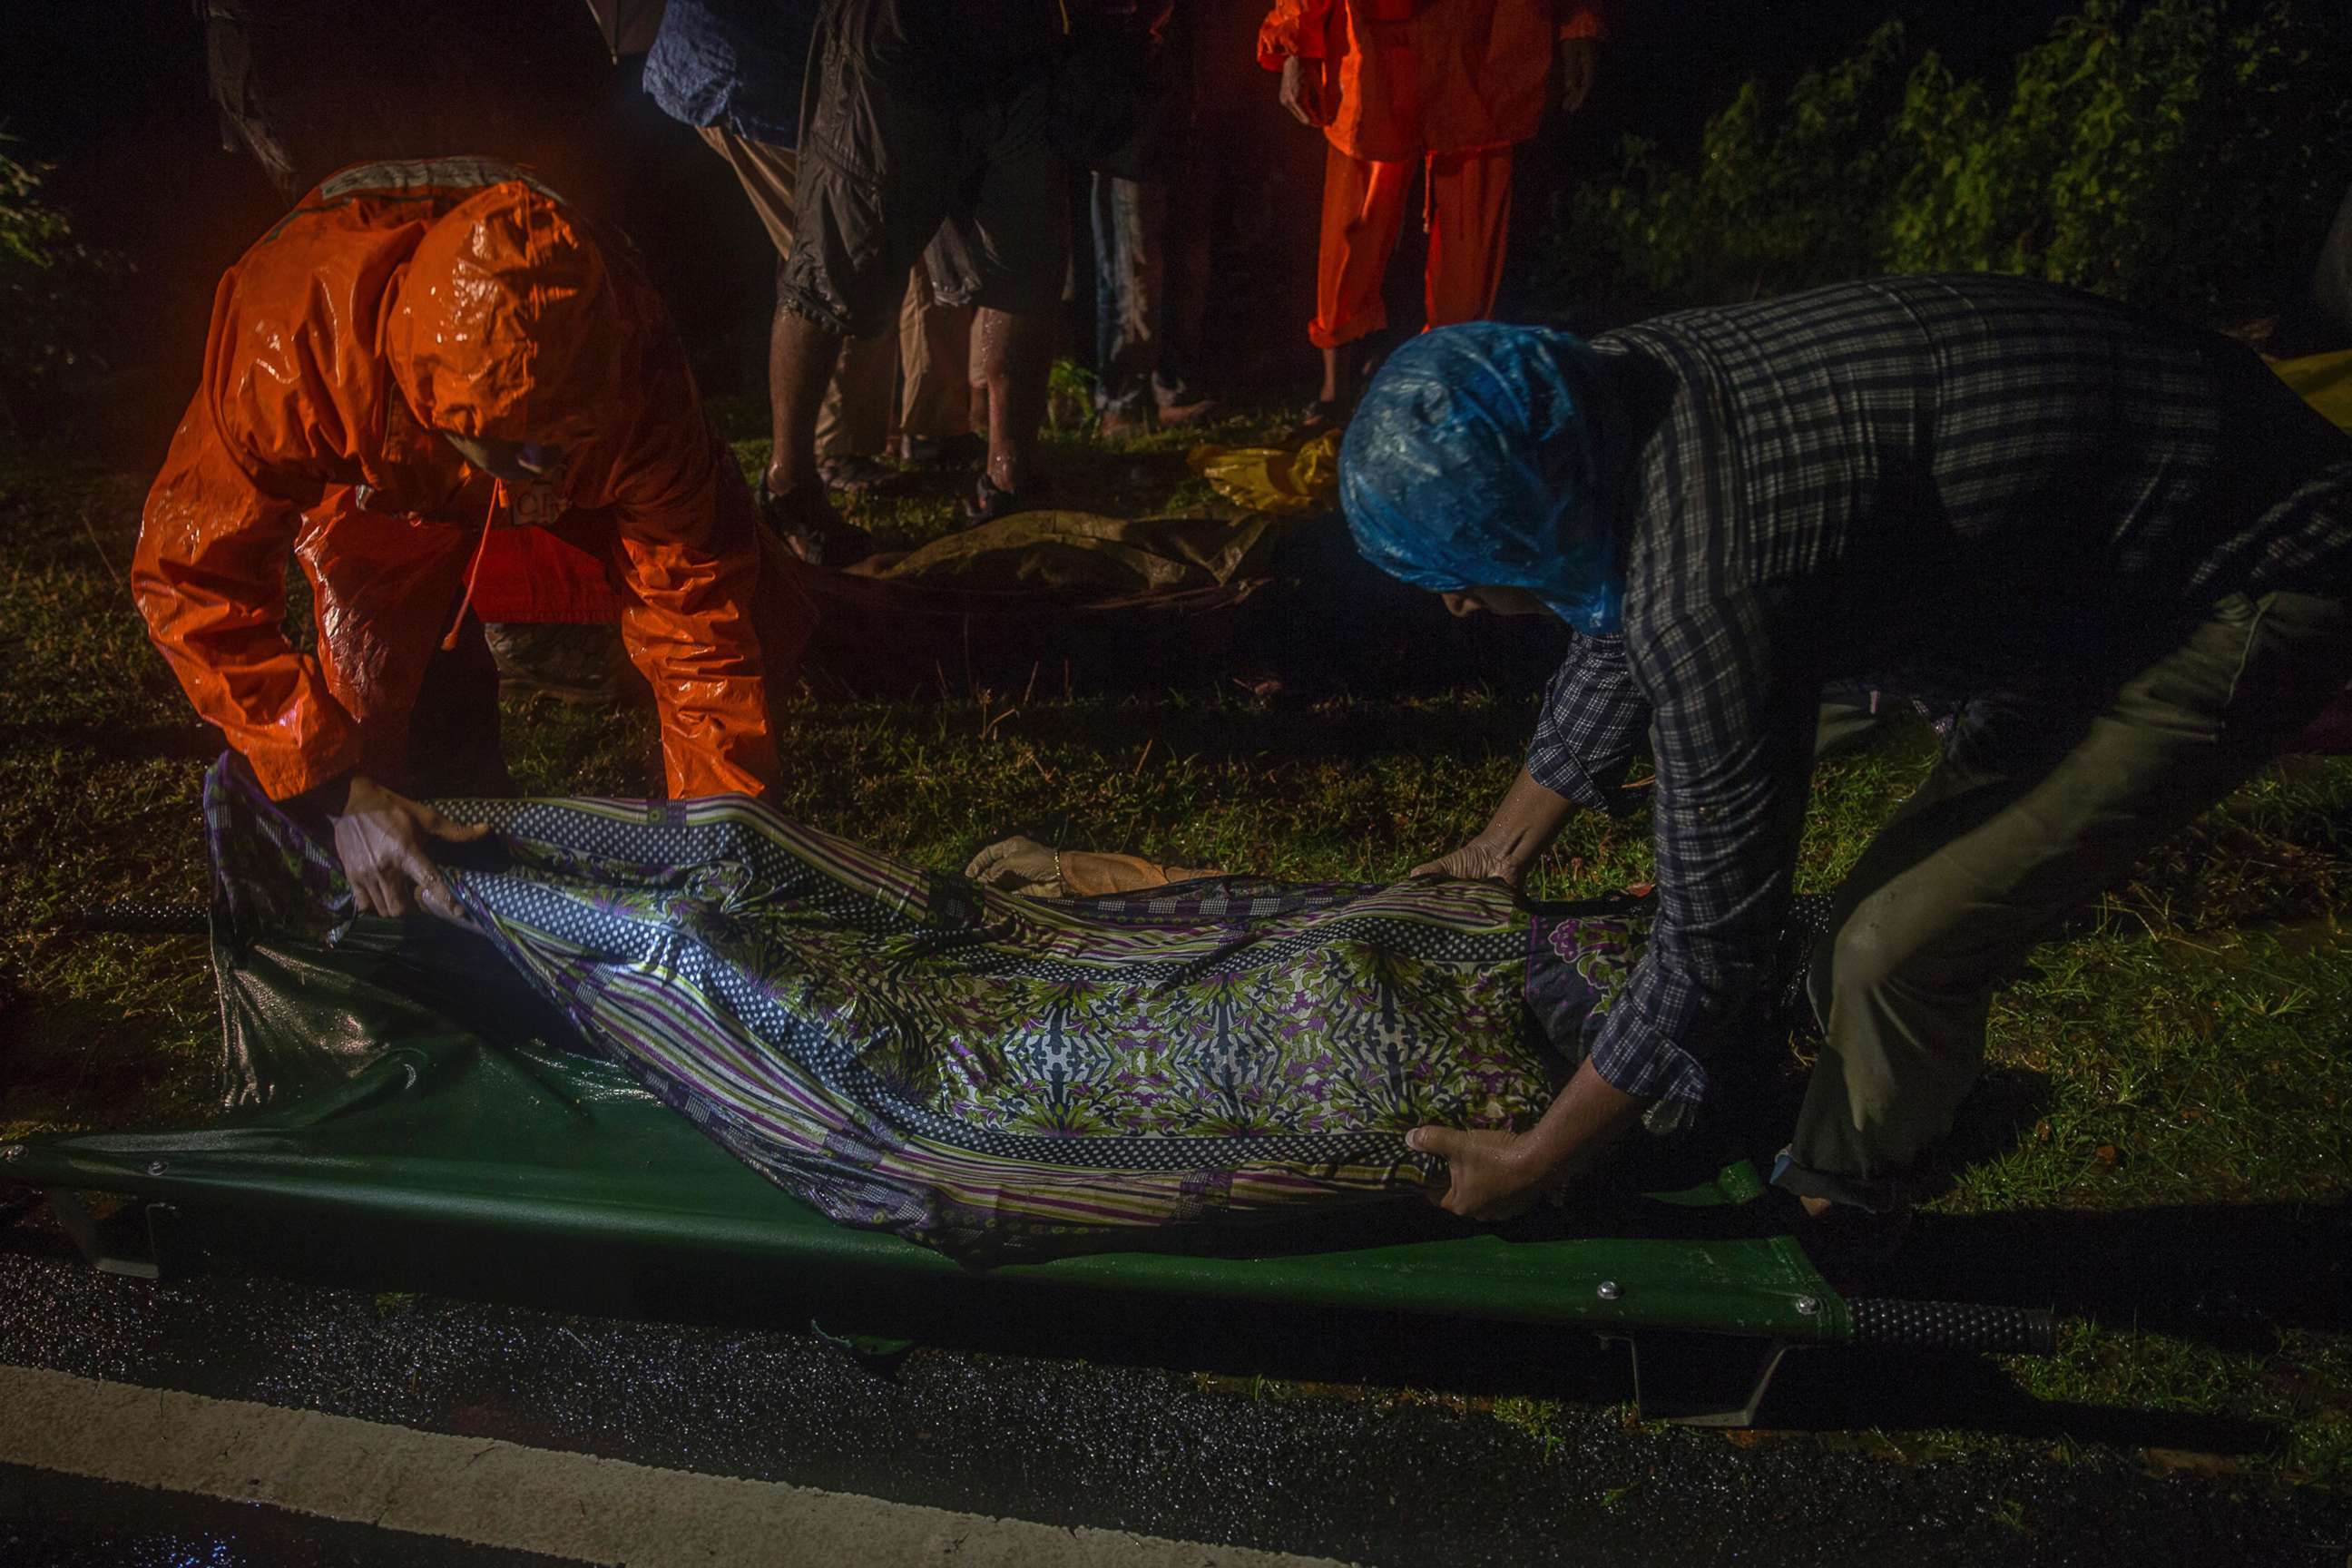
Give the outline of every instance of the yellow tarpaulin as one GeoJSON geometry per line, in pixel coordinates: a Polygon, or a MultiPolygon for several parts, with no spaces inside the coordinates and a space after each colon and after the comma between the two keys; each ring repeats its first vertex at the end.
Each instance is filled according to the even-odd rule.
{"type": "Polygon", "coordinates": [[[1079,511],[1045,510],[1021,513],[940,538],[910,553],[863,569],[863,574],[891,580],[986,589],[1024,588],[1078,589],[1122,594],[1222,585],[1237,578],[1265,575],[1267,556],[1292,520],[1258,513],[1238,519],[1195,517],[1123,519],[1079,511]]]}
{"type": "Polygon", "coordinates": [[[1339,431],[1318,435],[1297,448],[1201,447],[1187,460],[1223,499],[1246,510],[1241,517],[1194,516],[1125,519],[1073,510],[1046,510],[1022,513],[939,539],[902,556],[878,559],[853,570],[879,579],[974,589],[1078,589],[1121,594],[1216,586],[1266,574],[1275,544],[1298,519],[1329,513],[1337,508],[1339,431]]]}
{"type": "Polygon", "coordinates": [[[2352,351],[2272,362],[2272,368],[2284,382],[2338,427],[2352,433],[2352,351]]]}
{"type": "Polygon", "coordinates": [[[1188,455],[1188,464],[1223,497],[1252,510],[1291,516],[1331,511],[1338,506],[1339,430],[1334,429],[1314,437],[1296,448],[1200,447],[1188,455]]]}
{"type": "MultiPolygon", "coordinates": [[[[905,555],[879,559],[857,570],[862,576],[974,589],[1056,589],[1122,594],[1209,587],[1265,574],[1273,547],[1293,521],[1337,509],[1339,431],[1319,434],[1295,448],[1200,447],[1187,461],[1224,500],[1247,510],[1242,518],[1189,517],[1124,519],[1073,510],[1030,511],[943,537],[905,555]]],[[[2352,351],[2271,363],[2280,378],[2337,426],[2352,432],[2352,351]]]]}

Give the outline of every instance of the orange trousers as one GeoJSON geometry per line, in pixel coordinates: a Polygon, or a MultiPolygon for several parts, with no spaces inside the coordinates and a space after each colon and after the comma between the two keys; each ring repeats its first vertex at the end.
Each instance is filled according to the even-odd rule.
{"type": "MultiPolygon", "coordinates": [[[[1357,159],[1327,143],[1318,274],[1318,311],[1308,337],[1318,349],[1337,348],[1386,326],[1383,283],[1401,233],[1415,164],[1407,161],[1380,162],[1357,159]]],[[[1424,281],[1427,327],[1482,320],[1491,312],[1503,262],[1510,205],[1512,147],[1426,154],[1424,222],[1430,238],[1424,281]]]]}

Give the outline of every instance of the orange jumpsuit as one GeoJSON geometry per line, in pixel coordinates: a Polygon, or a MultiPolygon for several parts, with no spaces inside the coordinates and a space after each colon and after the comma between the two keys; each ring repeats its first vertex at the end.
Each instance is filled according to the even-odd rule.
{"type": "Polygon", "coordinates": [[[1512,146],[1536,133],[1545,110],[1557,38],[1604,36],[1596,5],[1576,0],[1276,0],[1258,36],[1259,63],[1277,71],[1289,56],[1334,62],[1339,102],[1328,126],[1317,311],[1308,334],[1318,348],[1336,348],[1385,326],[1382,292],[1416,166],[1424,167],[1429,250],[1424,282],[1428,326],[1482,319],[1490,312],[1499,279],[1510,205],[1512,146]]]}
{"type": "MultiPolygon", "coordinates": [[[[218,285],[201,383],[146,502],[131,587],[154,639],[202,716],[220,727],[273,798],[287,798],[357,770],[395,786],[404,777],[409,722],[427,661],[457,623],[491,538],[509,525],[539,528],[594,557],[619,604],[626,647],[657,698],[667,787],[674,796],[763,790],[776,780],[769,690],[793,668],[814,611],[761,540],[756,511],[731,454],[707,426],[677,332],[627,251],[521,170],[483,159],[359,165],[327,180],[243,256],[218,285]],[[436,432],[562,446],[568,457],[555,482],[510,489],[467,466],[436,432]],[[298,651],[282,628],[289,550],[314,589],[317,654],[298,651]]],[[[537,541],[507,534],[509,563],[541,558],[537,541]]]]}

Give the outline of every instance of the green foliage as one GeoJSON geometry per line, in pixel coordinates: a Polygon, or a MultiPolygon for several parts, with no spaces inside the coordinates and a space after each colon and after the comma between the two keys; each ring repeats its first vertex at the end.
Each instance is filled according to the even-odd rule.
{"type": "Polygon", "coordinates": [[[1809,72],[1778,103],[1753,79],[1707,124],[1695,166],[1677,165],[1649,141],[1628,138],[1615,178],[1578,189],[1568,205],[1568,235],[1554,252],[1605,272],[1559,279],[1563,297],[1633,297],[1650,307],[1723,301],[1775,293],[1810,282],[1883,271],[1884,237],[1876,219],[1902,175],[1901,149],[1888,144],[1885,127],[1902,110],[1903,26],[1888,22],[1852,58],[1830,69],[1809,72]]]}
{"type": "Polygon", "coordinates": [[[26,435],[40,427],[39,416],[60,376],[88,358],[90,283],[121,265],[117,259],[73,241],[67,216],[43,200],[42,185],[50,165],[20,162],[6,153],[14,139],[0,136],[0,440],[26,435]]]}
{"type": "Polygon", "coordinates": [[[1957,84],[1932,56],[1912,75],[1897,137],[1922,150],[1893,213],[1891,264],[1899,268],[1987,268],[2036,274],[2123,298],[2210,315],[2243,310],[2262,299],[2271,272],[2309,269],[2312,246],[2352,168],[2343,97],[2335,85],[2344,40],[2300,19],[2291,0],[2273,0],[2250,15],[2210,0],[2157,0],[2127,16],[2116,0],[2096,0],[2021,60],[2008,103],[2000,106],[1974,84],[1957,84]]]}
{"type": "Polygon", "coordinates": [[[1048,382],[1048,423],[1053,429],[1066,432],[1085,430],[1095,423],[1095,397],[1099,381],[1093,372],[1069,359],[1056,359],[1050,369],[1048,382]]]}
{"type": "Polygon", "coordinates": [[[1885,24],[1845,62],[1805,75],[1779,98],[1753,80],[1708,124],[1695,164],[1669,161],[1652,144],[1630,142],[1615,180],[1586,185],[1566,202],[1557,282],[1565,293],[1642,309],[1732,300],[1883,271],[1992,270],[2036,276],[2229,325],[2271,311],[2304,278],[2352,168],[2352,108],[2337,87],[2352,62],[2352,28],[2339,5],[2310,0],[2091,0],[2020,58],[2006,86],[1958,77],[1936,52],[1915,50],[1900,23],[1885,24]]]}

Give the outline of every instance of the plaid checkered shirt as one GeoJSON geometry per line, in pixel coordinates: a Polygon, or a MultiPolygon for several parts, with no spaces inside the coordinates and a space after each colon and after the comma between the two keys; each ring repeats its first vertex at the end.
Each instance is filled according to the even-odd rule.
{"type": "Polygon", "coordinates": [[[1595,340],[1633,458],[1619,534],[1627,581],[1622,636],[1580,637],[1550,688],[1527,763],[1536,781],[1588,808],[1610,807],[1646,731],[1655,757],[1654,831],[1660,910],[1643,962],[1593,1039],[1594,1066],[1617,1089],[1643,1098],[1701,1101],[1727,1051],[1753,1039],[1805,816],[1814,716],[1824,681],[1865,676],[1899,689],[2074,687],[2110,693],[2231,592],[2342,589],[2352,576],[2352,443],[2304,405],[2248,350],[2228,340],[2055,286],[1988,276],[1890,278],[1654,320],[1595,340]]]}

